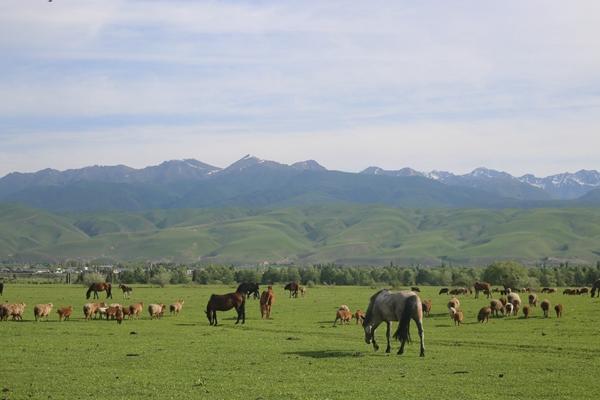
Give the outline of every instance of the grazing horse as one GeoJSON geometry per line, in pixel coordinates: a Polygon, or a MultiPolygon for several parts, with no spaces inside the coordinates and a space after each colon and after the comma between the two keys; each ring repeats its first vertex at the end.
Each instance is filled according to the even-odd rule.
{"type": "Polygon", "coordinates": [[[289,282],[284,288],[284,290],[289,290],[290,292],[290,298],[294,297],[296,298],[298,297],[299,285],[297,282],[289,282]]]}
{"type": "Polygon", "coordinates": [[[379,347],[375,340],[375,331],[380,324],[385,321],[387,326],[387,344],[386,353],[391,352],[390,337],[391,321],[399,321],[399,325],[394,335],[395,338],[401,341],[401,345],[397,354],[403,354],[405,342],[410,341],[409,327],[411,318],[414,320],[417,326],[420,339],[420,356],[424,357],[425,353],[424,342],[424,336],[422,320],[423,314],[421,300],[414,291],[408,291],[392,292],[386,289],[383,289],[373,295],[370,299],[368,307],[363,324],[365,335],[365,341],[368,345],[372,342],[374,350],[378,350],[379,347]]]}
{"type": "Polygon", "coordinates": [[[267,290],[262,292],[260,299],[260,304],[261,318],[265,318],[270,319],[271,310],[275,297],[272,288],[272,286],[268,286],[267,290]]]}
{"type": "Polygon", "coordinates": [[[0,295],[3,295],[4,283],[2,282],[0,282],[0,295]]]}
{"type": "Polygon", "coordinates": [[[122,290],[124,299],[125,298],[129,298],[131,293],[133,289],[129,286],[122,284],[120,284],[119,287],[122,290]]]}
{"type": "Polygon", "coordinates": [[[448,294],[449,290],[448,288],[441,288],[438,294],[438,295],[445,294],[443,293],[448,294]]]}
{"type": "Polygon", "coordinates": [[[491,286],[489,283],[485,282],[475,282],[473,286],[474,286],[475,292],[475,298],[478,298],[480,290],[481,291],[482,291],[487,295],[487,299],[491,297],[491,286]]]}
{"type": "Polygon", "coordinates": [[[242,320],[243,325],[245,322],[245,298],[244,293],[240,290],[241,284],[235,292],[221,295],[212,294],[207,304],[206,312],[210,325],[218,326],[216,325],[218,324],[216,311],[227,311],[233,308],[235,308],[237,315],[236,325],[242,320]]]}
{"type": "Polygon", "coordinates": [[[238,288],[240,292],[245,294],[247,298],[250,298],[250,294],[251,296],[252,294],[254,299],[260,299],[259,286],[257,283],[251,283],[245,282],[240,284],[238,288]]]}
{"type": "Polygon", "coordinates": [[[593,283],[591,291],[591,296],[592,298],[596,296],[594,295],[598,292],[597,297],[600,297],[600,279],[598,280],[597,280],[593,283]]]}
{"type": "Polygon", "coordinates": [[[102,283],[95,283],[91,284],[87,292],[86,293],[86,299],[90,299],[91,292],[94,292],[94,299],[100,298],[99,297],[98,292],[101,291],[106,291],[106,298],[112,298],[111,285],[112,284],[104,282],[102,283]]]}

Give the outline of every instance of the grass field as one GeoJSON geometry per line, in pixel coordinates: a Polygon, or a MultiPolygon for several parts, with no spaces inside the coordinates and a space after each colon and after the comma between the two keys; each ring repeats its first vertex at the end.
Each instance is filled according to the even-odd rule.
{"type": "MultiPolygon", "coordinates": [[[[82,286],[38,285],[8,285],[1,301],[27,302],[24,322],[0,322],[0,337],[3,343],[0,365],[0,398],[5,399],[164,399],[312,399],[405,398],[524,399],[594,398],[600,394],[595,366],[600,356],[600,300],[586,296],[540,295],[566,307],[564,317],[543,319],[538,308],[528,320],[515,317],[493,319],[487,324],[476,323],[476,313],[488,300],[461,297],[466,319],[464,326],[454,327],[446,312],[447,295],[437,296],[437,288],[422,288],[421,299],[433,298],[432,316],[425,319],[426,358],[418,358],[418,338],[414,324],[410,327],[415,342],[408,346],[404,355],[396,356],[398,344],[394,343],[391,356],[384,353],[385,345],[376,353],[364,341],[362,328],[354,324],[332,327],[336,308],[341,304],[364,310],[375,287],[318,287],[309,289],[306,298],[288,299],[281,286],[275,287],[276,299],[271,320],[261,320],[257,300],[248,300],[246,326],[234,326],[234,312],[220,313],[220,327],[210,327],[203,311],[210,294],[233,291],[228,286],[205,286],[135,287],[131,301],[172,303],[179,298],[186,300],[181,316],[166,316],[161,320],[149,320],[146,313],[141,320],[125,321],[120,325],[113,321],[83,321],[81,312],[85,290],[82,286]],[[71,304],[76,308],[72,321],[59,323],[54,310],[48,322],[33,322],[33,304],[53,302],[56,307],[71,304]]],[[[377,333],[378,342],[385,343],[383,326],[377,333]]],[[[114,302],[122,302],[120,291],[114,295],[114,302]]]]}

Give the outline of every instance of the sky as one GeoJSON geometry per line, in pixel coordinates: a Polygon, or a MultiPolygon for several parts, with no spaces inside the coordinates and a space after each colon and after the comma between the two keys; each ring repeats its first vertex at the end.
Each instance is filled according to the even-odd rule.
{"type": "Polygon", "coordinates": [[[359,1],[246,1],[28,0],[1,0],[0,13],[0,177],[12,171],[30,172],[46,168],[66,169],[94,165],[124,164],[138,168],[172,159],[194,158],[223,168],[247,154],[286,163],[314,158],[329,169],[357,172],[371,165],[395,170],[407,166],[423,171],[440,170],[465,173],[481,165],[519,175],[531,173],[541,176],[582,169],[600,169],[600,2],[596,1],[359,1]]]}

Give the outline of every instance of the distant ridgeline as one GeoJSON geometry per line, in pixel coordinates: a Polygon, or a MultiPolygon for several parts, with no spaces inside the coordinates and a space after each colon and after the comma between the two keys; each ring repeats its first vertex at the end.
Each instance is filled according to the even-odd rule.
{"type": "Polygon", "coordinates": [[[519,177],[484,168],[478,168],[468,174],[458,175],[443,171],[421,172],[408,168],[391,171],[372,166],[357,174],[328,170],[313,160],[300,162],[290,165],[260,159],[248,155],[224,169],[191,159],[167,161],[159,165],[136,169],[122,165],[112,166],[94,166],[63,171],[46,169],[33,173],[11,173],[0,179],[0,202],[22,204],[55,212],[94,211],[106,210],[135,211],[158,209],[219,207],[266,208],[337,203],[376,204],[409,208],[433,208],[440,207],[463,208],[515,208],[596,206],[600,204],[600,172],[584,170],[539,178],[530,174],[519,177]]]}
{"type": "Polygon", "coordinates": [[[385,266],[390,264],[408,266],[468,265],[483,266],[499,260],[516,260],[528,265],[595,265],[600,258],[600,208],[516,208],[512,209],[422,208],[395,208],[383,205],[336,203],[265,208],[182,208],[132,212],[120,211],[54,213],[16,204],[0,204],[0,261],[7,263],[31,263],[38,262],[63,263],[68,260],[85,261],[99,260],[105,263],[130,262],[162,262],[233,265],[310,265],[322,263],[334,263],[346,266],[385,266]]]}

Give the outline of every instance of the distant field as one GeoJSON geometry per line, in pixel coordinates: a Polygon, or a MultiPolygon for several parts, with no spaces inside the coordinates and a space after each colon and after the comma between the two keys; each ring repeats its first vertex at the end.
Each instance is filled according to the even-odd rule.
{"type": "Polygon", "coordinates": [[[558,208],[486,210],[482,209],[400,209],[374,205],[368,206],[338,204],[274,209],[206,209],[162,210],[134,213],[100,213],[60,215],[15,205],[0,205],[0,260],[61,262],[69,259],[84,260],[98,259],[109,262],[160,260],[187,263],[193,262],[212,263],[255,264],[263,262],[306,265],[333,262],[348,265],[411,265],[438,265],[443,261],[461,265],[484,265],[497,260],[511,259],[531,263],[540,262],[545,259],[568,260],[573,264],[595,264],[600,257],[600,208],[562,209],[558,208]]]}
{"type": "MultiPolygon", "coordinates": [[[[543,319],[538,308],[528,320],[514,317],[493,319],[487,324],[476,323],[476,313],[488,300],[461,297],[467,323],[456,328],[446,314],[447,295],[437,296],[438,288],[422,288],[422,299],[430,298],[434,301],[432,316],[425,319],[426,358],[418,358],[418,338],[414,324],[410,327],[415,341],[401,357],[395,354],[399,344],[394,343],[392,355],[376,352],[364,342],[362,327],[354,325],[332,327],[336,307],[343,304],[364,310],[375,287],[318,287],[309,289],[306,298],[288,299],[281,286],[275,287],[276,297],[272,320],[261,320],[257,300],[248,300],[246,326],[234,326],[234,312],[220,313],[220,327],[210,327],[203,311],[210,294],[233,291],[230,286],[171,286],[164,288],[135,286],[132,301],[171,303],[179,298],[186,300],[182,314],[151,321],[145,313],[141,320],[125,321],[120,325],[113,321],[83,321],[81,307],[86,302],[82,286],[38,285],[8,285],[1,300],[12,302],[23,301],[28,304],[23,322],[0,322],[0,336],[3,342],[0,375],[0,397],[8,399],[88,399],[137,399],[158,398],[187,399],[346,399],[365,398],[564,399],[596,398],[599,393],[596,364],[600,356],[600,300],[586,296],[540,295],[555,304],[559,302],[565,306],[565,317],[543,319]],[[56,306],[72,304],[76,309],[73,320],[59,323],[55,311],[48,322],[33,322],[33,304],[51,302],[56,306]]],[[[378,342],[384,343],[384,328],[377,332],[378,342]]],[[[120,292],[115,291],[113,302],[123,302],[120,292]]]]}

